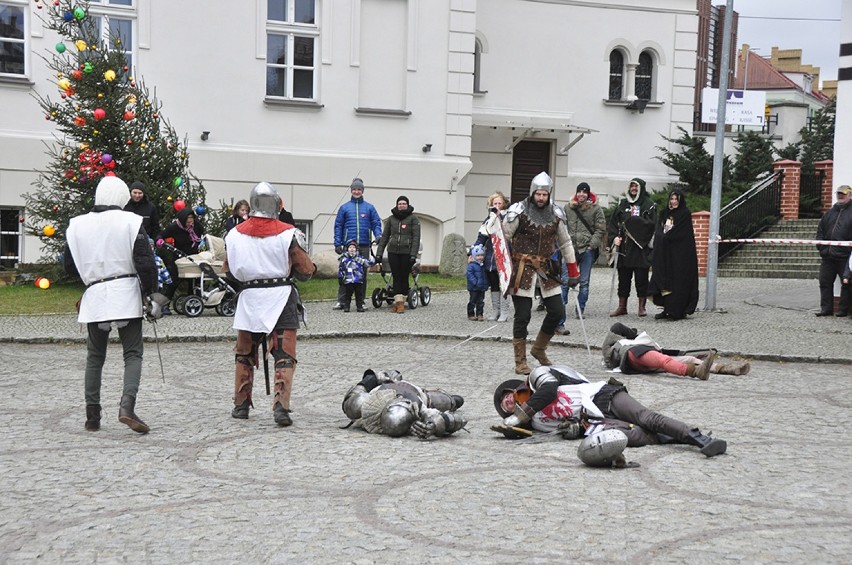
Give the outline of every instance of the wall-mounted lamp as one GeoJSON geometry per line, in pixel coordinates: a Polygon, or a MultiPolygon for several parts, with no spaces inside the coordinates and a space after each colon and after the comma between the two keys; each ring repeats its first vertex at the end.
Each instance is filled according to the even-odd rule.
{"type": "Polygon", "coordinates": [[[626,109],[634,112],[638,110],[639,114],[643,114],[649,100],[641,99],[635,99],[629,104],[625,107],[626,109]]]}
{"type": "Polygon", "coordinates": [[[425,153],[426,153],[430,152],[432,148],[432,144],[426,144],[422,147],[422,151],[425,153]]]}
{"type": "Polygon", "coordinates": [[[202,141],[207,141],[209,138],[210,132],[208,131],[203,131],[200,137],[202,141]]]}

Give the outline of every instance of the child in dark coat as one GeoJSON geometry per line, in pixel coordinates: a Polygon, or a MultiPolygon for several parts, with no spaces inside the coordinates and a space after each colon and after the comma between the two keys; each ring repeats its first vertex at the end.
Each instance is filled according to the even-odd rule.
{"type": "Polygon", "coordinates": [[[483,315],[485,294],[490,287],[486,271],[484,265],[484,248],[480,245],[474,245],[470,251],[471,260],[467,269],[467,288],[469,292],[469,301],[467,305],[467,309],[468,319],[472,321],[484,321],[483,315]]]}
{"type": "Polygon", "coordinates": [[[339,277],[343,282],[345,289],[342,305],[344,312],[350,312],[351,299],[354,292],[357,312],[365,312],[364,302],[365,298],[365,283],[367,269],[376,262],[373,258],[366,259],[359,254],[357,245],[354,240],[348,243],[346,250],[339,258],[339,277]]]}

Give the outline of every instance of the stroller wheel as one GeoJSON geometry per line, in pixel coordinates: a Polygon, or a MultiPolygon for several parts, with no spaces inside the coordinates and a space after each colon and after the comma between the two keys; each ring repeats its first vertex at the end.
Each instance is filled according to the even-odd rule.
{"type": "Polygon", "coordinates": [[[191,295],[186,297],[183,307],[185,314],[189,317],[195,317],[200,316],[204,309],[204,304],[200,297],[193,295],[191,295]]]}
{"type": "Polygon", "coordinates": [[[420,289],[420,299],[422,306],[428,306],[431,301],[431,289],[427,286],[425,286],[420,289]]]}
{"type": "Polygon", "coordinates": [[[234,300],[231,298],[224,298],[216,307],[216,311],[218,315],[226,317],[233,317],[235,314],[236,306],[234,300]]]}
{"type": "Polygon", "coordinates": [[[384,293],[384,289],[376,288],[373,292],[371,298],[372,303],[375,308],[380,308],[385,299],[384,293]]]}
{"type": "Polygon", "coordinates": [[[185,305],[188,295],[184,295],[176,299],[174,303],[174,308],[177,313],[182,315],[186,315],[185,309],[185,305]]]}
{"type": "Polygon", "coordinates": [[[412,288],[408,293],[407,302],[410,309],[414,309],[417,308],[419,301],[419,297],[418,293],[416,289],[412,288]]]}

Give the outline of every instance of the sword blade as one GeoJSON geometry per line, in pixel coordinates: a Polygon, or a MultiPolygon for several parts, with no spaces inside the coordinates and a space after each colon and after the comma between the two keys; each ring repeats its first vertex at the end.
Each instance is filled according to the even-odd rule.
{"type": "Polygon", "coordinates": [[[266,393],[267,397],[271,393],[270,388],[269,367],[268,364],[268,353],[267,336],[264,336],[262,342],[262,349],[263,363],[265,382],[266,393]]]}
{"type": "Polygon", "coordinates": [[[576,311],[581,324],[581,326],[588,354],[590,358],[590,361],[594,361],[590,348],[590,345],[587,334],[582,311],[580,307],[578,296],[577,292],[574,293],[576,311]]]}

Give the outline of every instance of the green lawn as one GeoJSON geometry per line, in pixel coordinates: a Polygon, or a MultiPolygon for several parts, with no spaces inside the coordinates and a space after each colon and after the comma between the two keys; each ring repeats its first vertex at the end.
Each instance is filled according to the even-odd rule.
{"type": "MultiPolygon", "coordinates": [[[[21,286],[0,286],[0,316],[53,313],[74,313],[76,301],[82,296],[83,288],[82,284],[55,284],[45,290],[40,289],[31,284],[21,286]]],[[[298,284],[303,300],[308,301],[336,298],[338,285],[337,279],[316,279],[298,284]]],[[[448,277],[437,274],[423,274],[418,279],[420,286],[429,286],[433,293],[462,290],[466,290],[466,277],[448,277]]],[[[376,287],[384,287],[385,283],[379,274],[370,274],[368,281],[368,294],[376,287]]]]}

